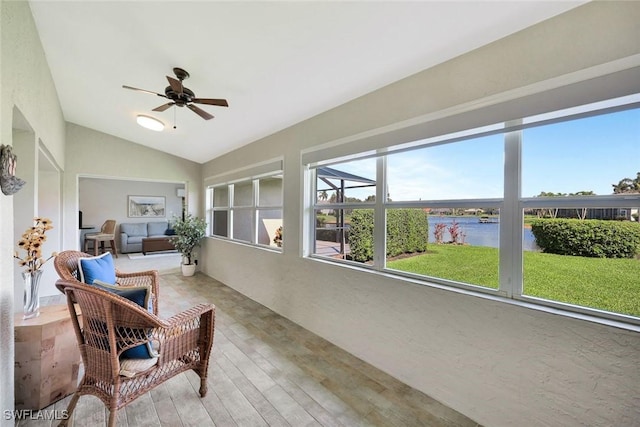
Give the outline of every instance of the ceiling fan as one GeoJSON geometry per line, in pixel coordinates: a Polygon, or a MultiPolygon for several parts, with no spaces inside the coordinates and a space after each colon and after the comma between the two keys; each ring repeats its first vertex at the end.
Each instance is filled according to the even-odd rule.
{"type": "Polygon", "coordinates": [[[153,111],[163,112],[172,106],[185,107],[185,106],[207,121],[215,117],[194,104],[201,104],[228,107],[228,101],[223,99],[197,98],[193,91],[183,86],[183,80],[189,78],[189,73],[181,68],[175,67],[173,71],[177,78],[166,76],[169,84],[165,89],[165,94],[155,92],[124,85],[123,88],[134,90],[156,95],[170,100],[171,101],[153,109],[153,111]]]}

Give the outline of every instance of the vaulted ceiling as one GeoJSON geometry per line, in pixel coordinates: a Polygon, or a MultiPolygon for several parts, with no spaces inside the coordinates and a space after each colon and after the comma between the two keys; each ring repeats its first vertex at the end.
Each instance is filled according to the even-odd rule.
{"type": "Polygon", "coordinates": [[[355,2],[303,1],[296,2],[172,1],[29,1],[58,93],[64,115],[67,121],[201,163],[273,133],[398,80],[462,54],[568,10],[585,2],[529,1],[361,1],[355,2]],[[151,111],[168,100],[152,94],[121,88],[125,85],[163,94],[174,67],[181,67],[192,75],[183,83],[201,98],[226,98],[230,107],[199,106],[216,117],[206,121],[188,109],[172,107],[163,112],[151,111]],[[152,115],[165,123],[164,132],[150,131],[137,125],[135,119],[138,114],[152,115]]]}

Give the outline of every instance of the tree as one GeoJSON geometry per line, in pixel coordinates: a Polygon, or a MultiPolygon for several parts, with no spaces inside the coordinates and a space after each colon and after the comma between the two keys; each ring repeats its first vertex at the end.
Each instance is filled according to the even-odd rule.
{"type": "Polygon", "coordinates": [[[326,190],[322,190],[320,193],[319,198],[320,200],[325,201],[328,199],[328,194],[326,190]]]}
{"type": "Polygon", "coordinates": [[[626,178],[620,180],[618,184],[612,184],[613,189],[615,194],[634,193],[640,193],[640,172],[637,172],[636,179],[626,178]]]}

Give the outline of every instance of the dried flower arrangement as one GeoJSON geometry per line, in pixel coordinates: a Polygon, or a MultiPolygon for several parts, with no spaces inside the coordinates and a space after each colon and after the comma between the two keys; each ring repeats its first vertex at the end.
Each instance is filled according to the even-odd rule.
{"type": "Polygon", "coordinates": [[[18,251],[15,251],[14,258],[18,259],[20,267],[26,267],[25,272],[30,273],[37,271],[49,260],[58,254],[54,251],[48,259],[42,259],[42,246],[46,238],[45,232],[53,228],[51,219],[34,217],[35,226],[27,229],[18,242],[18,247],[26,251],[26,255],[23,259],[19,256],[18,251]]]}

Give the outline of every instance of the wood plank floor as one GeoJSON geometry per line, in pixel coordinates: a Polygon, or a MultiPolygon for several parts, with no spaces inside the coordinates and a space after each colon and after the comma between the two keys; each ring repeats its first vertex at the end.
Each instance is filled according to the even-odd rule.
{"type": "MultiPolygon", "coordinates": [[[[118,413],[118,426],[350,426],[478,426],[475,422],[395,379],[224,285],[202,274],[186,278],[175,272],[161,273],[160,312],[165,318],[204,300],[216,305],[216,331],[208,381],[210,390],[205,398],[199,398],[199,377],[190,371],[177,376],[133,402],[118,413]]],[[[109,413],[97,398],[83,395],[79,401],[70,424],[75,427],[105,425],[109,413]]],[[[16,422],[20,426],[51,426],[59,422],[33,419],[16,422]]],[[[66,409],[70,396],[45,409],[61,411],[66,409]]]]}

